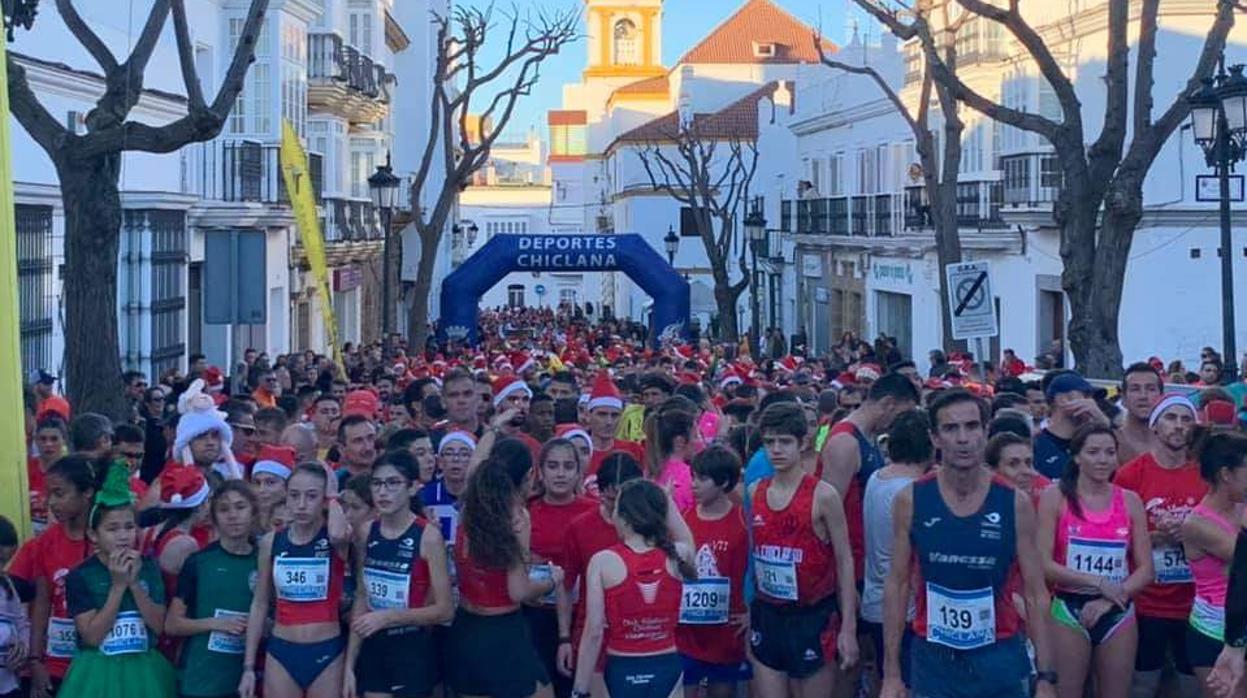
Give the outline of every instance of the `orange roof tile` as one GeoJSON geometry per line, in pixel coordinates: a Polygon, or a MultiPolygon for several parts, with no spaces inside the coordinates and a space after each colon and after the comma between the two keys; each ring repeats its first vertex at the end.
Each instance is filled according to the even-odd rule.
{"type": "Polygon", "coordinates": [[[613,94],[641,94],[664,93],[669,92],[670,86],[670,82],[668,76],[664,75],[656,77],[644,79],[627,84],[615,90],[613,94]]]}
{"type": "MultiPolygon", "coordinates": [[[[758,104],[761,99],[772,95],[779,86],[779,82],[772,82],[739,99],[718,112],[694,114],[694,127],[703,139],[712,140],[719,139],[754,140],[758,139],[758,104]]],[[[615,143],[625,143],[664,141],[673,140],[679,129],[679,111],[672,112],[644,124],[619,136],[615,143]]],[[[793,89],[793,85],[789,82],[788,89],[793,89]]]]}
{"type": "MultiPolygon", "coordinates": [[[[770,0],[748,0],[743,6],[682,57],[676,64],[774,64],[817,63],[819,58],[814,36],[815,30],[793,16],[770,0]],[[755,54],[755,44],[774,44],[776,53],[772,56],[759,56],[755,54]]],[[[829,53],[839,49],[833,44],[825,41],[824,46],[829,53]]]]}

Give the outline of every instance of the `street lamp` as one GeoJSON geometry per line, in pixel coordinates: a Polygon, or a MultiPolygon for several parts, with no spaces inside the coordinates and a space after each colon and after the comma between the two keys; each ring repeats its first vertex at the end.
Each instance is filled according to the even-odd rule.
{"type": "Polygon", "coordinates": [[[374,206],[379,213],[383,234],[383,282],[382,317],[383,341],[388,341],[393,329],[393,304],[392,300],[393,286],[392,280],[393,272],[393,243],[391,231],[393,212],[397,205],[401,180],[393,174],[390,154],[388,151],[385,165],[377,167],[376,172],[367,179],[374,206]]]}
{"type": "Polygon", "coordinates": [[[1234,257],[1229,176],[1234,164],[1243,160],[1247,153],[1247,80],[1242,65],[1231,66],[1227,75],[1222,53],[1215,79],[1204,79],[1202,86],[1188,97],[1191,114],[1191,126],[1195,140],[1204,152],[1208,166],[1216,168],[1219,184],[1223,343],[1223,374],[1229,383],[1237,379],[1237,358],[1233,276],[1234,257]]]}
{"type": "Polygon", "coordinates": [[[679,236],[675,232],[673,226],[669,226],[669,230],[663,239],[668,260],[670,266],[674,266],[674,258],[678,250],[680,242],[679,236]]]}
{"type": "Polygon", "coordinates": [[[750,281],[751,295],[751,339],[755,360],[761,360],[759,295],[758,291],[759,251],[766,238],[766,221],[756,201],[752,210],[746,217],[744,223],[746,234],[750,244],[752,263],[752,277],[750,281]]]}

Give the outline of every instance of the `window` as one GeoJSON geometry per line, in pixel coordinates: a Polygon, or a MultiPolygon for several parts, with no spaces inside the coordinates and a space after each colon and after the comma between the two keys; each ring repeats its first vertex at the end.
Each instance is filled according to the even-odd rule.
{"type": "Polygon", "coordinates": [[[875,148],[860,149],[857,154],[858,171],[857,186],[857,193],[862,194],[874,193],[878,183],[878,152],[875,148]]]}
{"type": "Polygon", "coordinates": [[[351,12],[349,19],[349,43],[368,56],[372,57],[372,32],[373,18],[371,12],[351,12]]]}
{"type": "Polygon", "coordinates": [[[771,58],[776,56],[776,45],[773,43],[768,43],[753,41],[753,52],[755,57],[762,58],[771,58]]]}
{"type": "Polygon", "coordinates": [[[250,88],[247,90],[250,94],[252,121],[252,133],[268,133],[271,129],[271,87],[270,64],[257,62],[252,68],[249,75],[250,88]]]}
{"type": "Polygon", "coordinates": [[[551,156],[580,157],[586,154],[586,127],[582,125],[550,125],[551,156]]]}
{"type": "Polygon", "coordinates": [[[521,284],[512,284],[507,286],[508,302],[509,307],[514,308],[525,307],[525,287],[521,284]]]}
{"type": "Polygon", "coordinates": [[[814,191],[821,195],[823,191],[822,174],[822,159],[814,158],[809,163],[809,182],[813,185],[814,191]]]}
{"type": "Polygon", "coordinates": [[[837,153],[830,156],[829,161],[829,169],[828,188],[827,192],[829,196],[844,196],[844,180],[843,169],[844,153],[837,153]]]}
{"type": "Polygon", "coordinates": [[[622,19],[614,24],[614,61],[615,65],[628,66],[640,64],[638,33],[636,26],[630,19],[622,19]]]}
{"type": "Polygon", "coordinates": [[[959,58],[965,58],[970,61],[976,58],[979,46],[980,19],[977,18],[969,20],[961,27],[956,36],[955,47],[959,58]]]}
{"type": "Polygon", "coordinates": [[[283,119],[289,120],[294,127],[296,132],[301,136],[305,135],[306,129],[307,102],[306,95],[306,72],[301,66],[289,65],[283,65],[283,72],[281,88],[282,110],[283,119]]]}
{"type": "Polygon", "coordinates": [[[968,129],[963,138],[963,149],[960,170],[961,174],[982,171],[982,122],[980,121],[968,129]]]}

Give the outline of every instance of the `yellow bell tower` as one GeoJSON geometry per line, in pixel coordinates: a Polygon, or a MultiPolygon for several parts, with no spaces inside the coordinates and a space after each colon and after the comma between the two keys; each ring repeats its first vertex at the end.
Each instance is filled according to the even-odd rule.
{"type": "Polygon", "coordinates": [[[665,75],[666,71],[661,64],[661,28],[663,0],[586,0],[585,17],[589,52],[585,77],[640,79],[665,75]]]}

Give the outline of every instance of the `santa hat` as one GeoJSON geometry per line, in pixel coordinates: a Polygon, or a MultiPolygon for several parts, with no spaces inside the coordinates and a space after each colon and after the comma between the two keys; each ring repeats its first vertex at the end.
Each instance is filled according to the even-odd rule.
{"type": "Polygon", "coordinates": [[[521,351],[516,351],[511,354],[510,363],[513,369],[517,373],[522,373],[527,370],[536,366],[534,359],[528,353],[521,351]]]}
{"type": "Polygon", "coordinates": [[[363,416],[371,420],[375,418],[379,408],[379,401],[375,393],[369,390],[362,389],[349,392],[343,400],[342,413],[343,417],[358,415],[363,416]]]}
{"type": "Polygon", "coordinates": [[[575,423],[570,423],[561,425],[555,428],[555,437],[569,440],[573,438],[583,438],[588,444],[591,455],[593,451],[592,439],[586,429],[580,425],[575,423]]]}
{"type": "Polygon", "coordinates": [[[623,402],[619,392],[607,371],[603,370],[598,372],[594,380],[588,404],[590,410],[602,407],[623,410],[623,402]]]}
{"type": "Polygon", "coordinates": [[[39,405],[38,411],[36,415],[36,420],[41,420],[46,416],[50,414],[57,415],[67,422],[71,419],[71,409],[69,403],[62,397],[58,395],[51,395],[43,400],[39,405]]]}
{"type": "Polygon", "coordinates": [[[260,473],[267,473],[284,480],[288,480],[292,472],[296,458],[296,453],[293,447],[287,446],[264,445],[258,454],[256,463],[252,468],[252,477],[260,473]]]}
{"type": "Polygon", "coordinates": [[[221,435],[223,446],[223,456],[227,479],[242,479],[242,471],[235,460],[230,449],[232,442],[232,430],[226,420],[226,414],[216,409],[216,403],[212,396],[204,392],[205,382],[201,379],[196,379],[178,399],[178,410],[181,415],[177,424],[173,453],[175,458],[186,465],[193,462],[189,447],[191,441],[205,434],[215,431],[221,435]]]}
{"type": "Polygon", "coordinates": [[[874,364],[862,364],[857,370],[855,374],[857,380],[865,382],[872,382],[878,379],[881,375],[881,370],[879,366],[874,364]]]}
{"type": "Polygon", "coordinates": [[[202,378],[207,388],[214,388],[223,386],[224,377],[221,369],[215,366],[209,366],[202,372],[202,378]]]}
{"type": "Polygon", "coordinates": [[[211,491],[209,484],[203,475],[197,468],[177,465],[164,469],[159,477],[161,508],[168,509],[194,509],[206,501],[211,491]]]}
{"type": "Polygon", "coordinates": [[[730,385],[743,383],[743,379],[740,374],[732,368],[730,366],[724,373],[719,382],[720,389],[725,389],[730,385]]]}
{"type": "Polygon", "coordinates": [[[495,408],[500,407],[503,402],[511,395],[518,392],[522,392],[531,397],[533,393],[526,383],[517,376],[513,374],[509,374],[500,376],[493,381],[493,403],[495,408]]]}
{"type": "MultiPolygon", "coordinates": [[[[1194,404],[1188,397],[1178,394],[1170,394],[1165,396],[1155,405],[1150,414],[1149,419],[1149,427],[1154,427],[1164,413],[1171,408],[1176,407],[1187,409],[1195,419],[1199,419],[1200,413],[1194,404]]],[[[1233,405],[1230,403],[1231,415],[1233,412],[1233,405]]],[[[1233,423],[1231,418],[1230,424],[1233,423]]]]}
{"type": "Polygon", "coordinates": [[[439,456],[450,443],[459,443],[467,446],[470,450],[474,452],[477,444],[475,437],[469,432],[461,430],[455,430],[447,433],[442,437],[438,444],[437,452],[439,456]]]}
{"type": "Polygon", "coordinates": [[[857,378],[855,374],[846,371],[840,373],[836,378],[831,381],[831,387],[838,390],[847,387],[856,385],[857,381],[857,378]]]}
{"type": "Polygon", "coordinates": [[[801,358],[790,355],[785,357],[775,365],[780,369],[788,373],[794,373],[801,367],[801,358]]]}

